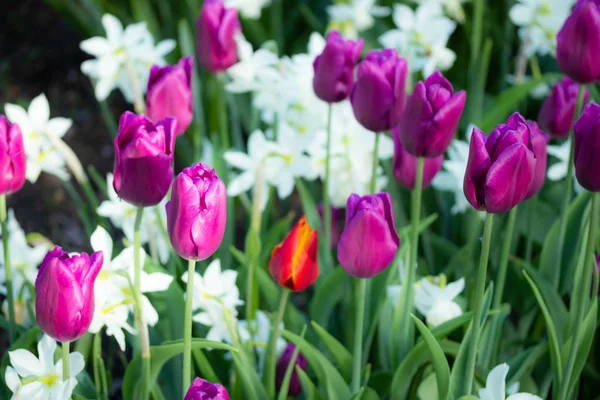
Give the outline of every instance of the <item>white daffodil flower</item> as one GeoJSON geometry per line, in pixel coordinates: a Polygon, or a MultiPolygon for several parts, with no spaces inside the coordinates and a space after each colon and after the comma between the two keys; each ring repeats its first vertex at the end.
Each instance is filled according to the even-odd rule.
{"type": "Polygon", "coordinates": [[[270,50],[262,48],[254,51],[252,45],[245,38],[242,34],[237,34],[236,39],[238,54],[238,62],[227,70],[227,74],[231,80],[226,85],[226,89],[233,93],[243,93],[257,90],[261,87],[257,77],[266,69],[275,66],[279,60],[278,56],[270,50]]]}
{"type": "MultiPolygon", "coordinates": [[[[553,163],[548,169],[547,174],[547,178],[552,181],[559,181],[567,177],[570,154],[571,138],[568,138],[561,144],[547,146],[547,150],[548,154],[558,159],[558,162],[553,163]]],[[[574,175],[574,190],[580,194],[583,189],[574,175]]]]}
{"type": "Polygon", "coordinates": [[[541,397],[535,395],[524,393],[520,393],[512,394],[506,397],[507,392],[505,380],[508,374],[509,368],[508,364],[504,363],[497,366],[489,373],[486,382],[486,386],[484,389],[480,389],[478,393],[481,400],[542,400],[541,397]]]}
{"type": "Polygon", "coordinates": [[[431,2],[436,3],[443,6],[445,12],[447,16],[462,24],[465,22],[465,13],[462,4],[469,0],[411,0],[415,3],[420,4],[431,2]]]}
{"type": "Polygon", "coordinates": [[[119,88],[128,102],[132,103],[134,99],[134,85],[138,86],[139,90],[145,92],[151,66],[155,64],[160,65],[165,65],[164,56],[173,50],[176,44],[174,40],[166,40],[159,43],[155,46],[153,37],[148,30],[145,21],[127,26],[124,30],[120,21],[114,15],[106,14],[102,16],[102,24],[106,33],[106,37],[93,37],[80,43],[80,49],[96,58],[84,61],[81,66],[81,71],[94,81],[96,98],[100,101],[105,100],[113,89],[119,88]]]}
{"type": "Polygon", "coordinates": [[[52,137],[62,138],[72,125],[72,120],[65,118],[58,117],[50,119],[50,110],[48,100],[43,93],[32,100],[27,110],[20,106],[12,104],[5,104],[5,114],[10,121],[19,125],[23,135],[23,139],[27,160],[26,179],[32,183],[36,182],[41,172],[50,173],[63,180],[69,180],[69,174],[66,169],[66,163],[64,157],[56,147],[52,137]]]}
{"type": "MultiPolygon", "coordinates": [[[[259,374],[262,374],[267,347],[271,330],[271,320],[264,311],[257,310],[254,321],[249,321],[243,320],[238,322],[238,328],[240,339],[243,343],[250,342],[255,349],[258,356],[258,366],[259,374]]],[[[282,337],[278,337],[276,344],[276,353],[278,357],[285,349],[287,343],[282,337]]],[[[283,321],[280,326],[280,331],[284,329],[283,321]]]]}
{"type": "Polygon", "coordinates": [[[271,0],[225,0],[225,6],[229,8],[232,7],[239,11],[243,18],[257,20],[261,17],[262,9],[267,7],[271,4],[271,0]]]}
{"type": "Polygon", "coordinates": [[[444,71],[452,67],[456,58],[455,53],[446,47],[449,38],[456,28],[456,23],[443,15],[442,8],[438,2],[424,2],[415,10],[406,5],[400,4],[394,6],[393,19],[398,29],[387,31],[378,39],[384,47],[397,49],[399,53],[407,58],[409,67],[412,72],[421,71],[426,78],[436,70],[444,71]]]}
{"type": "Polygon", "coordinates": [[[338,30],[345,37],[355,40],[360,32],[370,29],[374,24],[376,17],[383,17],[388,16],[390,12],[389,7],[376,6],[376,0],[352,0],[343,4],[336,4],[328,6],[327,10],[332,28],[338,30]]]}
{"type": "MultiPolygon", "coordinates": [[[[434,178],[431,185],[437,190],[451,192],[454,194],[454,204],[451,209],[452,214],[465,212],[469,208],[469,204],[464,195],[463,184],[469,153],[469,143],[458,139],[454,139],[451,144],[447,152],[448,158],[443,163],[443,170],[438,173],[434,178]]],[[[467,133],[469,139],[472,127],[471,126],[467,133]]]]}
{"type": "Polygon", "coordinates": [[[446,277],[442,275],[431,279],[429,278],[423,278],[415,284],[415,308],[425,317],[427,324],[434,327],[459,316],[463,313],[461,308],[454,300],[464,289],[464,277],[457,281],[446,284],[446,277]]]}
{"type": "Polygon", "coordinates": [[[62,374],[62,359],[54,364],[54,354],[57,346],[55,341],[45,334],[38,344],[38,357],[24,348],[9,352],[10,366],[7,367],[5,376],[6,384],[13,394],[11,400],[25,399],[36,400],[69,400],[73,390],[77,384],[76,376],[85,368],[84,358],[81,353],[73,352],[69,354],[69,362],[70,368],[68,380],[64,381],[62,374]]]}

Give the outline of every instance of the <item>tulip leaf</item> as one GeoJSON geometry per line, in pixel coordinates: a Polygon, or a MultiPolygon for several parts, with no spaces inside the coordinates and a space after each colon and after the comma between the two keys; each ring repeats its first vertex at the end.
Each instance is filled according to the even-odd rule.
{"type": "Polygon", "coordinates": [[[233,359],[236,371],[241,378],[243,386],[245,387],[244,393],[245,399],[247,397],[252,400],[257,400],[268,399],[269,397],[266,390],[263,385],[260,378],[256,372],[252,365],[247,365],[239,354],[233,354],[233,359]]]}
{"type": "Polygon", "coordinates": [[[311,324],[313,328],[333,357],[340,372],[348,381],[351,376],[352,372],[352,354],[333,336],[320,326],[313,320],[311,324]]]}
{"type": "Polygon", "coordinates": [[[309,307],[309,314],[314,321],[322,327],[326,328],[335,307],[341,300],[345,290],[348,280],[348,276],[342,268],[335,268],[332,273],[323,279],[315,291],[309,307]]]}
{"type": "Polygon", "coordinates": [[[300,366],[296,366],[296,371],[300,380],[304,393],[304,397],[308,400],[321,400],[321,397],[318,395],[317,390],[314,384],[310,379],[306,373],[300,366]]]}
{"type": "Polygon", "coordinates": [[[435,372],[437,382],[438,396],[439,400],[444,400],[448,399],[450,370],[447,360],[441,347],[433,335],[425,325],[413,314],[410,315],[422,336],[431,354],[432,362],[435,372]]]}
{"type": "MultiPolygon", "coordinates": [[[[287,400],[289,391],[289,387],[293,372],[294,371],[298,355],[299,355],[300,351],[299,347],[295,347],[291,358],[288,365],[280,386],[278,400],[287,400]]],[[[303,339],[306,331],[306,324],[302,330],[300,337],[303,339]]]]}
{"type": "Polygon", "coordinates": [[[510,368],[506,380],[507,386],[519,382],[520,378],[525,375],[525,373],[533,368],[538,359],[548,351],[548,343],[544,341],[535,346],[520,352],[517,355],[507,362],[510,368]]]}

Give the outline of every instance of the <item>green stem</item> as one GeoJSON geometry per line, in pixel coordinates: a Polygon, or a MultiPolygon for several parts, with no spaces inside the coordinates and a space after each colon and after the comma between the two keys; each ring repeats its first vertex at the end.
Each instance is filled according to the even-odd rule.
{"type": "Polygon", "coordinates": [[[495,286],[492,308],[496,309],[499,308],[502,301],[503,293],[506,277],[508,262],[516,218],[517,212],[517,207],[513,207],[509,213],[508,220],[508,224],[505,230],[505,234],[503,246],[502,248],[501,259],[498,271],[497,282],[495,286]]]}
{"type": "Polygon", "coordinates": [[[184,342],[183,365],[183,384],[182,393],[186,393],[191,383],[191,350],[192,328],[192,316],[194,276],[196,261],[191,258],[188,262],[186,297],[184,323],[184,342]]]}
{"type": "MultiPolygon", "coordinates": [[[[593,192],[591,200],[591,210],[589,222],[589,230],[585,253],[585,262],[580,265],[581,271],[576,271],[575,275],[581,279],[580,290],[573,296],[579,296],[579,305],[575,310],[575,319],[571,344],[560,390],[558,400],[564,400],[568,399],[571,378],[578,353],[577,351],[581,335],[581,331],[586,307],[584,305],[589,294],[590,282],[592,275],[588,272],[588,268],[593,265],[593,268],[596,268],[594,249],[596,237],[598,210],[600,198],[600,194],[593,192]]],[[[597,294],[592,293],[593,297],[597,294]]]]}
{"type": "Polygon", "coordinates": [[[63,362],[62,366],[63,380],[64,381],[66,382],[69,378],[69,359],[70,343],[68,342],[62,342],[62,354],[63,362]]]}
{"type": "Polygon", "coordinates": [[[230,148],[229,131],[228,111],[227,104],[227,93],[225,87],[225,74],[220,74],[222,75],[217,76],[218,82],[218,89],[217,98],[219,109],[219,128],[221,140],[221,149],[226,150],[230,148]]]}
{"type": "MultiPolygon", "coordinates": [[[[560,274],[563,255],[563,250],[567,226],[568,208],[572,193],[574,166],[574,139],[572,134],[571,136],[570,151],[566,181],[566,185],[564,193],[563,202],[561,206],[558,236],[558,242],[556,248],[556,255],[554,260],[555,264],[552,270],[552,282],[554,287],[558,288],[560,278],[560,274]]],[[[580,114],[582,109],[585,91],[585,85],[579,85],[576,107],[573,119],[573,123],[576,121],[580,114]]]]}
{"type": "Polygon", "coordinates": [[[379,154],[378,150],[379,148],[380,136],[384,133],[375,133],[375,142],[373,155],[373,159],[372,174],[370,184],[370,193],[375,193],[376,189],[377,177],[377,171],[379,164],[379,154]]]}
{"type": "Polygon", "coordinates": [[[328,110],[328,121],[327,136],[326,149],[325,172],[325,177],[323,187],[323,214],[324,228],[326,248],[329,249],[331,241],[331,211],[329,195],[330,168],[331,148],[331,139],[332,113],[333,105],[329,103],[328,110]]]}
{"type": "Polygon", "coordinates": [[[356,319],[354,337],[353,368],[351,386],[351,390],[354,394],[359,391],[361,384],[362,358],[363,327],[364,323],[365,303],[367,279],[359,279],[358,282],[357,294],[356,298],[357,300],[356,319]]]}
{"type": "Polygon", "coordinates": [[[6,195],[3,193],[0,197],[0,218],[2,229],[2,236],[6,282],[7,293],[6,295],[8,302],[9,343],[12,343],[15,339],[16,334],[15,330],[16,318],[15,314],[14,301],[12,268],[10,256],[9,237],[9,233],[7,223],[7,216],[6,195]]]}
{"type": "Polygon", "coordinates": [[[150,385],[150,350],[148,328],[143,313],[143,307],[141,291],[141,273],[142,267],[140,254],[141,250],[140,229],[144,209],[140,207],[137,209],[134,227],[134,298],[136,306],[136,313],[135,318],[141,352],[142,374],[141,380],[142,394],[142,400],[149,399],[150,385]]]}
{"type": "Polygon", "coordinates": [[[532,255],[533,237],[532,230],[533,232],[534,216],[538,201],[538,196],[536,193],[527,203],[527,234],[525,252],[525,260],[527,264],[531,264],[532,255]]]}
{"type": "Polygon", "coordinates": [[[246,297],[246,320],[253,321],[255,316],[255,312],[259,305],[255,303],[256,288],[255,287],[255,270],[259,262],[260,250],[260,236],[262,217],[261,205],[263,184],[264,176],[264,159],[259,165],[257,169],[252,201],[251,224],[250,229],[246,237],[245,250],[248,261],[248,269],[246,297]]]}
{"type": "Polygon", "coordinates": [[[472,387],[480,336],[482,326],[481,321],[481,314],[483,306],[483,299],[486,280],[492,229],[494,214],[487,213],[486,217],[484,233],[483,244],[477,276],[475,296],[473,300],[473,313],[471,325],[471,330],[472,334],[468,354],[466,367],[464,375],[465,379],[462,393],[470,395],[472,387]]]}
{"type": "Polygon", "coordinates": [[[268,358],[265,362],[265,379],[264,381],[267,387],[269,398],[274,399],[275,397],[275,375],[277,354],[276,349],[277,340],[279,336],[280,326],[282,322],[290,291],[289,289],[283,287],[278,312],[274,324],[272,327],[272,337],[270,337],[268,343],[269,347],[266,353],[268,358]]]}

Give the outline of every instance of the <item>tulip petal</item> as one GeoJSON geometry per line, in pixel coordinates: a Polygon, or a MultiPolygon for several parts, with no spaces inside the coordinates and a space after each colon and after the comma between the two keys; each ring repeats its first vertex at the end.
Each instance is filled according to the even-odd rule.
{"type": "Polygon", "coordinates": [[[485,176],[490,168],[491,164],[491,160],[486,148],[486,138],[485,133],[474,127],[471,137],[469,148],[469,156],[466,171],[464,177],[463,189],[467,201],[477,210],[482,210],[485,206],[483,194],[480,188],[482,183],[481,181],[485,176]]]}

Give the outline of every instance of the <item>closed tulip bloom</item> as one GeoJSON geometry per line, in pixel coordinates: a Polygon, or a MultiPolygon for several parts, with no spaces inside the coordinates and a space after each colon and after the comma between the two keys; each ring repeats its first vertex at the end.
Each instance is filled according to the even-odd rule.
{"type": "Polygon", "coordinates": [[[203,5],[200,15],[196,23],[197,27],[197,55],[200,66],[206,71],[214,74],[222,72],[226,70],[237,62],[238,58],[235,37],[241,30],[236,8],[225,8],[223,0],[206,0],[203,5]]]}
{"type": "Polygon", "coordinates": [[[182,257],[189,260],[203,260],[211,256],[219,247],[223,239],[226,223],[227,213],[225,184],[216,176],[215,171],[202,163],[199,163],[191,167],[185,168],[176,178],[174,182],[170,200],[166,205],[168,231],[171,243],[176,252],[182,257]]]}
{"type": "Polygon", "coordinates": [[[387,192],[370,195],[360,196],[352,193],[347,202],[346,217],[346,225],[338,244],[338,260],[347,273],[358,278],[370,278],[380,273],[392,262],[398,249],[400,241],[395,227],[391,197],[387,192]]]}
{"type": "Polygon", "coordinates": [[[529,187],[526,197],[527,200],[532,197],[540,191],[544,184],[546,175],[547,159],[547,144],[549,140],[549,136],[541,130],[536,122],[528,121],[531,134],[531,139],[533,150],[536,160],[533,180],[529,187]]]}
{"type": "MultiPolygon", "coordinates": [[[[300,351],[296,358],[288,389],[288,396],[299,396],[302,392],[302,388],[299,376],[296,370],[296,367],[300,367],[301,369],[306,370],[308,362],[305,356],[300,351]]],[[[280,388],[296,347],[293,343],[289,343],[280,357],[276,367],[276,384],[278,391],[280,388]]]]}
{"type": "Polygon", "coordinates": [[[26,157],[22,134],[20,128],[17,124],[12,124],[2,115],[0,115],[0,194],[9,194],[18,191],[23,185],[25,180],[26,164],[26,157]]]}
{"type": "MultiPolygon", "coordinates": [[[[572,127],[576,105],[579,85],[566,76],[559,82],[555,83],[550,94],[543,103],[538,116],[539,125],[547,132],[556,137],[567,137],[572,127]]],[[[589,96],[589,90],[585,89],[584,103],[587,103],[589,96]]]]}
{"type": "Polygon", "coordinates": [[[188,390],[183,400],[229,400],[229,398],[226,388],[219,384],[214,384],[200,378],[196,378],[188,390]]]}
{"type": "Polygon", "coordinates": [[[348,40],[344,40],[340,34],[336,31],[331,31],[327,37],[326,45],[323,51],[315,60],[313,64],[314,69],[313,88],[316,95],[322,100],[329,103],[339,102],[345,100],[349,95],[352,88],[354,77],[354,68],[360,56],[363,47],[364,41],[360,39],[356,41],[348,40]]]}
{"type": "Polygon", "coordinates": [[[596,192],[600,192],[600,157],[598,157],[598,149],[600,149],[600,106],[595,103],[588,103],[585,107],[581,116],[574,125],[574,155],[575,171],[578,182],[589,191],[596,192]]]}
{"type": "Polygon", "coordinates": [[[600,79],[600,0],[579,0],[557,35],[557,61],[562,71],[576,82],[585,84],[594,82],[600,79]]]}
{"type": "Polygon", "coordinates": [[[395,50],[385,49],[383,50],[371,50],[357,68],[357,79],[350,96],[354,114],[357,121],[367,129],[377,133],[389,130],[398,125],[405,107],[405,88],[408,69],[406,60],[399,57],[395,50]]]}
{"type": "Polygon", "coordinates": [[[470,143],[469,157],[465,174],[463,187],[466,198],[473,207],[478,210],[485,210],[489,213],[502,213],[507,212],[525,199],[534,177],[536,162],[531,137],[530,129],[524,118],[516,112],[507,120],[506,124],[498,125],[487,138],[484,132],[474,127],[470,143]]]}
{"type": "MultiPolygon", "coordinates": [[[[415,186],[416,173],[417,167],[417,158],[408,152],[406,150],[402,144],[398,127],[392,130],[394,142],[394,148],[393,169],[394,175],[398,183],[403,187],[409,190],[413,190],[415,186]]],[[[429,186],[435,176],[440,170],[444,160],[444,155],[433,158],[424,158],[422,187],[425,188],[429,186]]]]}
{"type": "Polygon", "coordinates": [[[173,176],[173,156],[176,134],[175,136],[176,123],[175,119],[169,117],[154,124],[143,115],[136,115],[127,111],[120,118],[118,134],[114,141],[115,156],[114,177],[113,187],[120,198],[136,206],[143,207],[157,205],[168,192],[173,176]]]}
{"type": "Polygon", "coordinates": [[[103,263],[103,253],[99,251],[94,253],[90,256],[84,253],[77,255],[69,255],[57,246],[45,256],[39,269],[35,284],[36,294],[36,316],[37,322],[43,332],[57,341],[68,342],[76,340],[87,331],[93,318],[94,308],[94,283],[103,263]]]}
{"type": "Polygon", "coordinates": [[[149,118],[153,121],[159,121],[169,117],[173,117],[177,120],[177,124],[175,133],[178,135],[183,134],[190,124],[193,119],[191,81],[191,73],[193,66],[193,60],[191,56],[181,58],[178,64],[171,66],[165,66],[161,67],[156,65],[152,66],[148,83],[147,94],[147,107],[146,111],[149,118]]]}
{"type": "Polygon", "coordinates": [[[440,156],[447,150],[453,138],[464,108],[466,97],[465,91],[454,92],[452,84],[437,70],[425,80],[417,83],[413,92],[408,98],[400,126],[400,138],[405,149],[411,154],[417,157],[426,157],[431,158],[440,156]]]}
{"type": "Polygon", "coordinates": [[[315,282],[319,274],[319,270],[317,258],[318,234],[316,230],[312,230],[304,215],[294,227],[282,242],[273,249],[269,263],[269,270],[272,277],[279,286],[295,291],[303,291],[315,282]]]}

